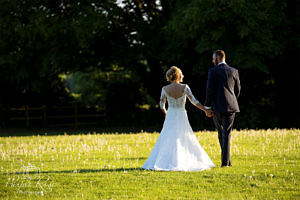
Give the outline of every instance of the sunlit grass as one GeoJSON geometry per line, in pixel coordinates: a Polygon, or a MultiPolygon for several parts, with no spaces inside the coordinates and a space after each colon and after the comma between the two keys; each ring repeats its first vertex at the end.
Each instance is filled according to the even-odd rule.
{"type": "Polygon", "coordinates": [[[252,130],[232,131],[232,161],[233,167],[227,168],[220,168],[220,150],[216,132],[204,131],[195,133],[200,143],[217,166],[210,170],[198,172],[161,172],[144,170],[140,169],[150,153],[160,133],[110,134],[91,133],[86,135],[71,135],[71,132],[64,135],[50,136],[0,137],[0,199],[37,199],[41,198],[54,199],[66,198],[73,199],[218,199],[300,199],[299,185],[300,165],[300,130],[294,129],[277,129],[275,130],[252,130]]]}

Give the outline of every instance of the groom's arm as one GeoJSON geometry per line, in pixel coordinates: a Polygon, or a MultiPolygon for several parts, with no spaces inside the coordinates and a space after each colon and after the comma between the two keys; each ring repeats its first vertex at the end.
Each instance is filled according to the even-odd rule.
{"type": "Polygon", "coordinates": [[[240,82],[239,75],[238,71],[236,71],[235,82],[234,88],[236,97],[238,98],[240,94],[241,88],[240,82]]]}
{"type": "Polygon", "coordinates": [[[212,107],[211,106],[212,101],[214,94],[215,90],[214,92],[213,83],[213,73],[212,69],[213,68],[209,69],[208,73],[208,77],[206,91],[206,99],[204,105],[208,108],[212,107]]]}

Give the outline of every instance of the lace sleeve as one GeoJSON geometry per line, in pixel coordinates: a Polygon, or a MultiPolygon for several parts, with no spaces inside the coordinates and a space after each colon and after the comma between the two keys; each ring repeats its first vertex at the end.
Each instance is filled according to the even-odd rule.
{"type": "Polygon", "coordinates": [[[187,84],[185,88],[185,89],[187,97],[188,97],[191,103],[195,105],[199,103],[199,102],[193,95],[189,86],[187,84]]]}
{"type": "Polygon", "coordinates": [[[165,94],[164,90],[163,88],[161,92],[160,103],[159,104],[161,109],[165,109],[165,106],[167,98],[165,94]]]}

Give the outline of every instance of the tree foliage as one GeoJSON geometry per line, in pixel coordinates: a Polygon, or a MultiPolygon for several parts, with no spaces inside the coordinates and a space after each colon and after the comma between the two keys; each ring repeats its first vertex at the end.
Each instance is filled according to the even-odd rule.
{"type": "MultiPolygon", "coordinates": [[[[288,120],[283,117],[286,109],[276,110],[283,103],[288,103],[285,96],[285,85],[300,85],[294,78],[284,82],[286,76],[281,73],[283,65],[292,76],[296,76],[291,60],[299,43],[295,31],[298,20],[293,3],[286,1],[266,0],[262,1],[208,0],[192,0],[187,2],[182,0],[149,0],[145,1],[135,0],[124,0],[119,3],[112,1],[56,1],[2,0],[0,4],[0,59],[1,77],[0,106],[2,110],[10,105],[23,104],[56,104],[76,101],[86,105],[105,109],[109,117],[114,121],[116,116],[125,124],[139,123],[140,116],[150,115],[149,123],[160,123],[161,118],[153,121],[153,115],[158,115],[157,105],[162,85],[166,84],[164,76],[166,69],[172,65],[176,65],[183,69],[185,81],[189,84],[200,101],[204,101],[207,70],[211,65],[211,53],[217,49],[225,50],[228,63],[240,71],[242,86],[242,95],[240,101],[242,112],[237,126],[242,127],[295,126],[298,120],[288,120]],[[270,118],[266,121],[265,112],[270,118]]],[[[190,120],[201,127],[207,127],[208,122],[198,122],[199,114],[192,111],[190,120]]],[[[291,101],[297,105],[297,97],[291,101]]]]}

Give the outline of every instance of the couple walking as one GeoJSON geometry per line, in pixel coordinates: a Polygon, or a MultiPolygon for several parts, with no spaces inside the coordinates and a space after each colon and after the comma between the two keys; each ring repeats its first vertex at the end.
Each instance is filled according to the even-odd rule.
{"type": "Polygon", "coordinates": [[[213,53],[212,61],[215,66],[209,70],[207,83],[205,104],[203,105],[194,97],[190,88],[187,84],[182,84],[183,79],[183,75],[180,69],[174,66],[167,70],[166,77],[170,84],[162,88],[160,100],[160,108],[166,116],[160,135],[150,155],[142,167],[143,169],[173,171],[198,171],[211,168],[215,166],[205,151],[199,143],[189,123],[185,108],[186,98],[187,96],[193,105],[205,112],[207,117],[212,117],[215,125],[218,131],[218,136],[222,154],[221,156],[222,162],[221,166],[231,166],[230,153],[230,135],[235,115],[239,110],[237,99],[240,93],[240,84],[238,70],[227,65],[225,61],[225,54],[223,50],[218,50],[213,53]],[[166,110],[165,105],[168,101],[168,109],[166,110]]]}

